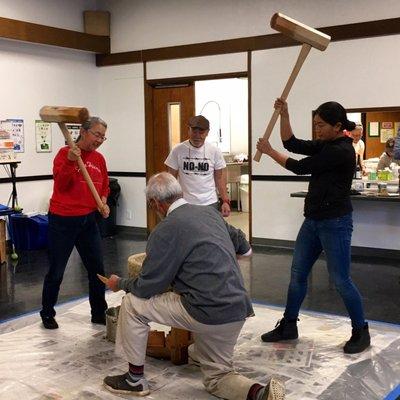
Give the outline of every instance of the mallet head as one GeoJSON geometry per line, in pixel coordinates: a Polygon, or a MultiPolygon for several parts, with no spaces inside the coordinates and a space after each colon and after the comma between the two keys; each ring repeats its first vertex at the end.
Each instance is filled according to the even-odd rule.
{"type": "Polygon", "coordinates": [[[42,120],[46,122],[67,123],[82,123],[89,119],[89,113],[86,108],[74,107],[52,106],[45,106],[41,108],[39,113],[42,120]]]}
{"type": "Polygon", "coordinates": [[[277,13],[272,16],[271,21],[271,27],[287,36],[288,36],[301,43],[306,43],[313,47],[322,51],[325,50],[330,42],[331,38],[329,35],[324,34],[324,33],[299,22],[281,13],[277,13]]]}

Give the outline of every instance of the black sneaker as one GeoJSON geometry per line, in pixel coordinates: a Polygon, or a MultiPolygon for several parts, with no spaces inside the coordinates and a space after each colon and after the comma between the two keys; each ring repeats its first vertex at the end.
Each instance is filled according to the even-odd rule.
{"type": "Polygon", "coordinates": [[[95,324],[107,325],[106,324],[106,319],[105,315],[101,315],[99,316],[92,316],[91,318],[91,322],[95,324]]]}
{"type": "Polygon", "coordinates": [[[352,335],[349,341],[347,341],[343,349],[345,353],[350,354],[354,354],[362,352],[370,346],[370,337],[368,323],[365,323],[364,327],[356,329],[354,327],[352,330],[352,335]]]}
{"type": "Polygon", "coordinates": [[[283,382],[275,378],[272,378],[269,383],[263,390],[260,400],[284,400],[285,398],[285,387],[283,382]]]}
{"type": "Polygon", "coordinates": [[[54,317],[45,317],[41,316],[44,328],[49,329],[57,329],[59,328],[58,324],[55,319],[54,317]]]}
{"type": "Polygon", "coordinates": [[[122,375],[112,376],[108,376],[104,378],[103,383],[106,389],[114,393],[127,394],[139,396],[144,396],[149,394],[150,392],[147,380],[143,378],[135,382],[130,378],[129,372],[122,375]]]}
{"type": "Polygon", "coordinates": [[[285,340],[293,340],[298,338],[297,320],[290,322],[283,318],[276,323],[275,329],[262,335],[261,338],[263,342],[275,342],[285,340]]]}

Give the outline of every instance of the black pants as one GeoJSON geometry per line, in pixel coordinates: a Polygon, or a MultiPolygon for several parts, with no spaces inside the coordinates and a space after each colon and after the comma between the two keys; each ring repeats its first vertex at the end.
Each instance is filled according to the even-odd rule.
{"type": "Polygon", "coordinates": [[[97,278],[96,274],[104,275],[104,269],[100,235],[95,216],[96,212],[82,216],[65,217],[49,213],[49,270],[44,280],[42,299],[42,307],[41,316],[46,317],[55,316],[56,313],[54,307],[57,302],[60,287],[68,260],[75,245],[88,274],[89,286],[89,300],[91,308],[91,314],[96,317],[103,315],[107,307],[105,299],[105,285],[97,278]]]}

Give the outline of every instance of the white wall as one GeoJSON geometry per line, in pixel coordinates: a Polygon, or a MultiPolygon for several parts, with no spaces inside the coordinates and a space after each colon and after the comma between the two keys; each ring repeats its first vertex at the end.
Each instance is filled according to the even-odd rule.
{"type": "MultiPolygon", "coordinates": [[[[267,21],[274,12],[279,11],[313,26],[326,26],[394,17],[400,13],[400,3],[396,1],[377,2],[372,0],[334,1],[311,0],[302,2],[284,1],[257,1],[223,0],[210,3],[194,0],[184,2],[172,1],[120,1],[100,2],[112,12],[112,51],[114,52],[217,40],[273,33],[267,21]],[[206,23],[207,29],[197,29],[198,24],[206,23]]],[[[289,98],[293,126],[298,137],[311,138],[311,110],[324,101],[334,99],[349,107],[398,105],[398,98],[393,83],[397,81],[398,55],[395,51],[398,47],[399,37],[394,36],[381,38],[332,43],[324,53],[313,50],[305,64],[289,98]],[[361,60],[358,67],[354,67],[355,60],[361,60]]],[[[307,183],[266,182],[254,181],[253,186],[253,235],[257,237],[294,240],[302,218],[303,200],[290,198],[290,192],[307,188],[307,183]]],[[[273,99],[281,93],[299,51],[298,47],[254,52],[252,60],[252,110],[253,146],[258,136],[262,135],[272,112],[273,99]]],[[[228,55],[148,63],[148,78],[152,79],[226,72],[226,70],[246,70],[245,54],[241,54],[241,63],[236,68],[232,68],[237,57],[230,61],[228,55]]],[[[284,175],[291,174],[264,157],[261,163],[253,163],[253,175],[284,175]]],[[[385,241],[370,234],[363,224],[354,233],[355,242],[374,247],[385,247],[385,241]]],[[[282,149],[278,135],[274,131],[272,143],[282,149]]],[[[385,215],[385,207],[379,211],[385,215]]]]}
{"type": "MultiPolygon", "coordinates": [[[[98,6],[111,11],[112,52],[116,52],[225,39],[272,33],[269,23],[270,16],[278,10],[312,26],[325,26],[388,18],[399,15],[400,3],[396,0],[377,1],[373,0],[308,0],[297,2],[290,0],[221,0],[217,1],[189,0],[183,2],[179,0],[111,0],[88,1],[36,0],[4,0],[0,5],[1,16],[78,30],[82,23],[82,9],[98,6]]],[[[29,124],[42,104],[84,104],[110,121],[110,140],[103,146],[110,169],[143,173],[145,155],[144,135],[143,91],[140,65],[95,69],[93,57],[84,53],[35,45],[30,45],[0,40],[0,80],[7,89],[16,91],[7,102],[2,101],[1,118],[24,117],[27,137],[29,124]]],[[[293,124],[299,137],[311,137],[311,110],[327,99],[334,99],[349,107],[388,106],[398,105],[399,35],[378,38],[332,43],[323,54],[313,49],[293,89],[289,101],[293,124]]],[[[253,235],[257,237],[294,240],[301,220],[302,200],[289,198],[290,192],[307,187],[304,183],[266,182],[254,181],[253,186],[253,235]],[[275,211],[267,214],[266,209],[275,211]]],[[[273,100],[282,90],[297,55],[298,47],[253,52],[252,85],[252,107],[253,145],[264,130],[271,113],[273,100]]],[[[247,70],[246,53],[164,61],[148,63],[148,78],[152,79],[243,71],[247,70]]],[[[400,219],[395,207],[381,207],[372,214],[380,225],[381,235],[372,235],[372,220],[364,215],[367,205],[356,206],[354,244],[396,248],[394,241],[385,241],[385,230],[390,229],[391,237],[400,236],[396,224],[387,229],[386,222],[400,219]]],[[[123,184],[122,211],[119,217],[120,223],[137,226],[145,226],[145,213],[143,192],[144,178],[120,178],[123,184]],[[133,207],[133,220],[125,220],[127,207],[133,207]]],[[[37,154],[32,151],[23,155],[23,162],[18,171],[19,175],[48,174],[51,155],[37,154]]],[[[289,174],[263,157],[261,164],[253,164],[253,174],[289,174]]],[[[29,191],[46,193],[49,189],[47,183],[32,183],[37,189],[20,184],[22,201],[29,204],[29,191]]],[[[281,148],[275,131],[271,142],[281,148]]],[[[61,139],[54,134],[54,147],[61,144],[61,139]]],[[[0,189],[1,197],[9,189],[3,184],[0,189]]]]}
{"type": "Polygon", "coordinates": [[[147,63],[147,79],[159,79],[180,77],[202,75],[207,75],[223,73],[240,72],[247,71],[247,53],[235,53],[216,56],[211,56],[199,57],[175,60],[156,61],[147,63]]]}
{"type": "MultiPolygon", "coordinates": [[[[142,63],[130,65],[100,68],[99,73],[100,84],[98,89],[99,113],[107,122],[109,126],[107,134],[109,139],[103,144],[102,151],[106,158],[109,171],[128,172],[140,172],[145,173],[146,167],[145,161],[144,104],[143,69],[142,63]]],[[[116,177],[121,187],[121,193],[117,215],[117,224],[125,226],[146,227],[146,204],[144,192],[145,186],[145,178],[131,177],[116,177]]]]}
{"type": "Polygon", "coordinates": [[[121,194],[118,201],[117,220],[117,225],[138,227],[145,228],[147,225],[147,213],[145,195],[144,193],[146,185],[146,178],[128,177],[118,177],[118,182],[121,186],[121,194]]]}
{"type": "MultiPolygon", "coordinates": [[[[400,78],[397,72],[400,67],[400,54],[394,51],[400,44],[400,36],[389,36],[379,38],[331,43],[324,53],[313,50],[305,64],[293,88],[289,98],[289,108],[291,115],[291,121],[295,135],[301,138],[311,139],[311,111],[324,101],[335,100],[350,108],[381,107],[399,105],[399,97],[396,89],[400,84],[400,78]],[[368,60],[361,63],[359,68],[349,67],[353,60],[368,60]],[[390,53],[390,65],[381,61],[390,53]]],[[[294,240],[303,218],[300,212],[304,201],[288,197],[297,184],[282,182],[278,184],[272,182],[254,181],[253,186],[253,236],[267,238],[294,240]]],[[[252,73],[253,82],[252,95],[253,144],[261,136],[272,113],[271,107],[275,98],[281,93],[298,52],[298,48],[253,52],[252,73]]],[[[390,229],[386,225],[387,221],[400,221],[400,208],[375,202],[367,203],[353,202],[355,209],[354,215],[355,225],[353,245],[383,248],[398,248],[398,244],[392,237],[400,235],[400,224],[391,224],[390,229]],[[390,234],[389,241],[385,233],[387,229],[390,234]]],[[[268,158],[263,156],[260,163],[253,163],[253,175],[291,175],[285,170],[268,158]]],[[[280,140],[277,126],[271,136],[271,143],[279,150],[283,150],[280,140]]],[[[296,186],[304,188],[303,183],[296,186]]]]}
{"type": "Polygon", "coordinates": [[[248,153],[248,82],[247,78],[233,78],[228,79],[197,81],[195,85],[195,97],[196,115],[201,114],[205,116],[210,122],[210,131],[208,135],[207,140],[220,148],[222,152],[231,153],[231,154],[248,153]],[[219,140],[219,130],[221,127],[221,133],[222,141],[219,140]]]}
{"type": "MultiPolygon", "coordinates": [[[[2,93],[0,119],[13,118],[23,118],[25,125],[25,153],[19,153],[17,159],[22,162],[17,169],[17,176],[47,175],[52,173],[52,164],[55,154],[64,143],[62,135],[55,123],[52,127],[52,143],[53,151],[49,153],[36,153],[35,142],[34,120],[39,118],[38,112],[42,105],[66,105],[87,107],[93,115],[98,115],[104,118],[109,124],[107,135],[108,139],[99,150],[105,155],[109,171],[138,172],[145,172],[144,100],[143,87],[143,66],[138,64],[122,67],[96,68],[94,54],[72,50],[0,39],[0,78],[2,93]]],[[[3,0],[0,4],[0,16],[68,29],[83,31],[83,9],[96,9],[96,0],[34,0],[3,0]]],[[[122,191],[120,199],[117,224],[146,227],[146,212],[144,196],[145,178],[118,178],[122,191]],[[132,219],[127,219],[127,209],[131,211],[132,219]]],[[[48,201],[52,191],[52,180],[47,181],[21,182],[17,184],[19,204],[27,211],[47,211],[48,201]]],[[[11,190],[11,184],[0,184],[0,203],[7,203],[11,190]]],[[[1,168],[0,177],[5,178],[8,174],[1,168]]]]}
{"type": "MultiPolygon", "coordinates": [[[[58,105],[87,106],[93,113],[97,113],[97,103],[95,94],[98,86],[97,74],[98,70],[94,65],[94,55],[85,53],[17,42],[0,40],[0,77],[2,96],[0,112],[0,119],[15,118],[20,118],[24,120],[25,145],[25,153],[17,153],[17,159],[22,162],[17,169],[17,176],[47,175],[52,173],[52,161],[57,151],[64,143],[62,134],[55,123],[52,127],[52,143],[53,151],[49,153],[36,153],[35,130],[34,120],[39,118],[39,109],[44,105],[58,105]]],[[[25,184],[18,184],[18,195],[21,206],[27,211],[42,210],[49,194],[48,182],[38,181],[29,185],[25,184]],[[32,187],[37,188],[32,191],[32,187]]],[[[10,184],[0,184],[0,202],[5,202],[10,190],[10,184]]],[[[3,178],[7,176],[3,170],[0,174],[3,178]]]]}
{"type": "Polygon", "coordinates": [[[288,0],[181,0],[98,0],[100,8],[110,11],[112,16],[111,22],[112,52],[118,52],[187,44],[268,34],[273,32],[269,25],[270,18],[274,12],[281,12],[309,25],[317,27],[343,24],[376,19],[392,18],[399,15],[400,9],[400,3],[396,0],[384,0],[380,1],[372,0],[304,0],[300,1],[288,0]]]}
{"type": "MultiPolygon", "coordinates": [[[[94,114],[98,113],[97,98],[96,94],[99,83],[98,79],[99,69],[95,67],[95,59],[94,54],[72,50],[0,39],[0,72],[1,96],[0,119],[13,118],[20,118],[24,119],[25,143],[25,152],[16,154],[21,163],[17,169],[17,177],[52,174],[52,164],[55,154],[64,143],[62,135],[55,123],[52,128],[52,143],[53,151],[49,153],[36,153],[34,120],[39,118],[39,109],[44,105],[59,105],[86,106],[94,114]]],[[[95,1],[74,0],[69,2],[61,0],[2,0],[0,4],[0,16],[69,29],[83,31],[83,21],[82,12],[86,9],[93,9],[96,5],[95,1]]],[[[52,189],[52,180],[44,181],[20,182],[17,186],[19,204],[27,211],[46,212],[52,189]]],[[[7,203],[11,190],[11,184],[0,184],[0,203],[7,203]]],[[[6,171],[1,166],[0,173],[1,178],[7,177],[6,171]]]]}
{"type": "Polygon", "coordinates": [[[142,63],[122,66],[106,67],[98,69],[99,77],[98,97],[99,113],[106,120],[109,126],[107,133],[108,140],[102,145],[102,151],[107,159],[107,166],[110,171],[137,172],[145,172],[146,165],[145,162],[144,105],[143,68],[142,63]]]}
{"type": "Polygon", "coordinates": [[[9,18],[34,23],[83,32],[84,31],[83,14],[83,10],[95,10],[97,6],[97,0],[31,0],[2,0],[0,3],[0,16],[4,18],[9,18]]]}

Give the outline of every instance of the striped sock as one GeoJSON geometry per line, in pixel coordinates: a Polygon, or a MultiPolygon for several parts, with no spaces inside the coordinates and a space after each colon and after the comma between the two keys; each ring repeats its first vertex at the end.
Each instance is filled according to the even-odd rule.
{"type": "Polygon", "coordinates": [[[130,363],[129,364],[129,375],[133,382],[134,380],[134,382],[138,381],[144,377],[144,366],[137,366],[130,363]]]}
{"type": "Polygon", "coordinates": [[[253,385],[252,385],[248,393],[247,398],[246,400],[256,400],[260,397],[258,395],[263,392],[263,386],[257,383],[253,385]]]}

